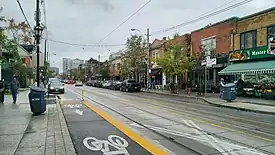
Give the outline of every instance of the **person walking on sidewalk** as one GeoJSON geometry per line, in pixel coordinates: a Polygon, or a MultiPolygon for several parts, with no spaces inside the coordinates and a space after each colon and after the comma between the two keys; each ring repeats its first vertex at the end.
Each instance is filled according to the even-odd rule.
{"type": "Polygon", "coordinates": [[[10,88],[11,86],[11,91],[14,105],[16,103],[19,86],[19,83],[16,78],[16,77],[15,75],[11,83],[11,84],[10,88]]]}
{"type": "Polygon", "coordinates": [[[2,80],[0,80],[0,101],[3,105],[4,101],[4,96],[5,90],[4,79],[2,80]]]}

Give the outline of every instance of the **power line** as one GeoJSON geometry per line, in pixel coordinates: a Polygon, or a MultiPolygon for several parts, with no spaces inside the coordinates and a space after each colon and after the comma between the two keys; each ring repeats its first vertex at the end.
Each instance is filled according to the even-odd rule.
{"type": "Polygon", "coordinates": [[[74,46],[87,47],[112,47],[123,46],[126,44],[101,44],[103,45],[95,44],[83,44],[73,43],[67,42],[56,40],[51,39],[47,38],[43,38],[41,39],[45,39],[52,42],[63,44],[74,46]]]}
{"type": "Polygon", "coordinates": [[[129,20],[140,11],[153,0],[149,0],[137,10],[132,14],[125,20],[121,23],[115,28],[107,35],[103,38],[100,40],[99,39],[98,45],[100,43],[107,38],[114,32],[118,29],[129,20]]]}
{"type": "Polygon", "coordinates": [[[23,15],[25,19],[25,21],[26,21],[31,33],[33,34],[32,28],[25,14],[24,9],[23,9],[21,4],[19,0],[17,0],[17,2],[21,11],[21,12],[23,15]]]}
{"type": "Polygon", "coordinates": [[[190,20],[180,24],[170,27],[165,29],[152,32],[151,34],[157,34],[166,32],[176,29],[180,28],[184,26],[192,24],[201,20],[207,19],[208,18],[222,13],[232,9],[248,3],[254,0],[244,0],[240,2],[239,2],[222,9],[216,11],[211,13],[208,13],[209,11],[199,16],[195,19],[190,20]]]}

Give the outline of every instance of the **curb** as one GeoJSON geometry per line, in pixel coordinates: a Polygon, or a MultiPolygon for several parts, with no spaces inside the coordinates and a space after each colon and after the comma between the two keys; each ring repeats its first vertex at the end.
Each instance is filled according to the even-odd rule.
{"type": "Polygon", "coordinates": [[[65,118],[62,110],[60,106],[60,101],[57,97],[56,100],[56,104],[59,118],[61,126],[62,134],[64,142],[66,153],[68,155],[76,155],[76,151],[71,138],[70,135],[67,124],[65,120],[65,118]]]}
{"type": "Polygon", "coordinates": [[[168,94],[155,92],[141,91],[147,93],[152,93],[162,95],[171,96],[175,96],[187,98],[191,98],[201,100],[207,102],[209,104],[219,107],[223,107],[233,109],[245,111],[258,113],[265,114],[275,115],[275,112],[264,111],[260,110],[248,109],[240,107],[237,107],[220,104],[217,104],[213,102],[208,100],[208,99],[202,97],[188,96],[182,96],[170,94],[168,94]]]}

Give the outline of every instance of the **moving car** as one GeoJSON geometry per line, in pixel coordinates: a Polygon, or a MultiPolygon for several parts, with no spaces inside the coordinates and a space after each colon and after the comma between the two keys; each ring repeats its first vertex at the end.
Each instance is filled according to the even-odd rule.
{"type": "Polygon", "coordinates": [[[137,91],[137,92],[141,91],[141,87],[140,83],[139,83],[134,79],[127,79],[123,81],[120,88],[121,91],[125,91],[128,92],[133,91],[137,91]]]}
{"type": "Polygon", "coordinates": [[[56,81],[54,81],[50,83],[48,87],[48,93],[50,94],[55,93],[59,93],[64,94],[65,90],[64,92],[64,84],[61,84],[63,83],[56,81]]]}
{"type": "Polygon", "coordinates": [[[82,88],[83,84],[81,81],[76,81],[75,86],[78,87],[76,86],[81,86],[82,88]]]}

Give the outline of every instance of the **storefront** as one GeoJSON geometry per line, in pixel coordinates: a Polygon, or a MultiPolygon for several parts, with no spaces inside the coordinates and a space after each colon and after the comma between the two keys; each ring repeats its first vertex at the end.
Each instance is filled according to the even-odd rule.
{"type": "MultiPolygon", "coordinates": [[[[259,89],[267,89],[266,87],[272,88],[271,89],[275,95],[275,88],[273,88],[275,83],[275,53],[272,52],[268,46],[262,46],[260,47],[243,50],[230,51],[229,56],[229,60],[232,64],[227,67],[218,73],[220,75],[229,75],[234,76],[234,80],[238,80],[241,79],[245,82],[250,84],[252,88],[250,89],[257,89],[254,87],[262,87],[259,89]]],[[[257,92],[253,94],[253,95],[257,94],[257,92]]]]}
{"type": "Polygon", "coordinates": [[[151,69],[151,83],[154,83],[154,85],[162,85],[163,81],[163,77],[161,68],[153,68],[155,69],[151,69]]]}

